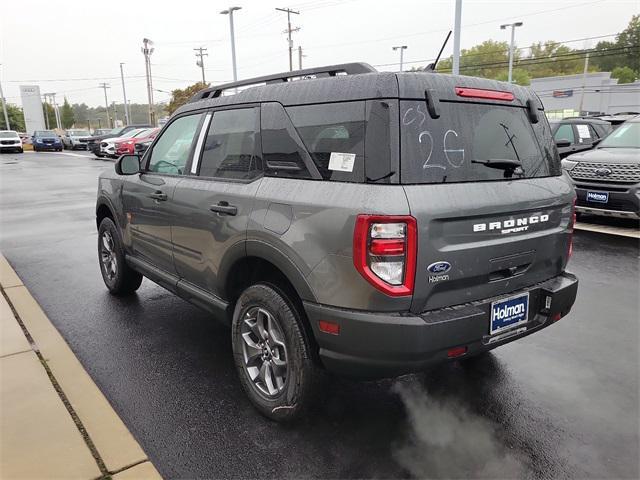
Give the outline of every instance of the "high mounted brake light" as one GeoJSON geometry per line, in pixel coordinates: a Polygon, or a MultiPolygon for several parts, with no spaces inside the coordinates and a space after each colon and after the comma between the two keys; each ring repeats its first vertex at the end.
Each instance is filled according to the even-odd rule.
{"type": "Polygon", "coordinates": [[[511,92],[490,90],[486,89],[469,88],[463,87],[455,87],[455,92],[457,96],[463,97],[485,99],[496,100],[509,101],[513,101],[515,97],[511,92]]]}
{"type": "Polygon", "coordinates": [[[406,216],[358,215],[355,224],[353,246],[353,256],[354,264],[359,273],[372,285],[377,289],[390,296],[405,296],[413,294],[416,267],[417,247],[417,229],[415,217],[406,216]]]}

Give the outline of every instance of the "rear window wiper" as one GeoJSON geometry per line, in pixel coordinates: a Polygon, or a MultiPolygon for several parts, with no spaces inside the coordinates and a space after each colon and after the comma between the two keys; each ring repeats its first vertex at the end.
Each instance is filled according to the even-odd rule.
{"type": "Polygon", "coordinates": [[[485,160],[472,160],[471,163],[480,164],[491,168],[505,170],[505,177],[511,177],[514,173],[518,175],[523,175],[524,171],[522,165],[522,164],[519,160],[507,159],[489,159],[485,160]]]}

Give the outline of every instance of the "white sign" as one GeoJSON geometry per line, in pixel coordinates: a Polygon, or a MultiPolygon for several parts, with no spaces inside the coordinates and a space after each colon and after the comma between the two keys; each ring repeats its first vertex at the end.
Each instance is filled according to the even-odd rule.
{"type": "Polygon", "coordinates": [[[577,124],[576,126],[578,131],[579,137],[582,139],[592,138],[591,137],[588,125],[581,124],[577,124]]]}
{"type": "Polygon", "coordinates": [[[354,167],[355,162],[356,154],[349,153],[331,152],[330,157],[328,169],[330,170],[348,172],[352,172],[354,167]]]}
{"type": "Polygon", "coordinates": [[[25,130],[28,135],[33,135],[34,130],[44,130],[46,129],[39,85],[24,85],[19,87],[21,98],[25,122],[25,130]]]}

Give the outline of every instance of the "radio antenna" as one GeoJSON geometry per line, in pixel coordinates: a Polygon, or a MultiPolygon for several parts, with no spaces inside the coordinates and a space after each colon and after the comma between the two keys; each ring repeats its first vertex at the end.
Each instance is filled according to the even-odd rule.
{"type": "Polygon", "coordinates": [[[435,72],[437,64],[448,41],[451,35],[452,31],[450,30],[447,35],[437,56],[434,62],[425,67],[424,71],[430,71],[435,72]]]}

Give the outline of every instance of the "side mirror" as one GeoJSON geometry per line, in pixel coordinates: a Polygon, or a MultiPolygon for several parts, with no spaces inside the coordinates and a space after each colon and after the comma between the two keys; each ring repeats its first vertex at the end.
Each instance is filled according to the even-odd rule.
{"type": "Polygon", "coordinates": [[[563,148],[571,146],[571,142],[567,139],[559,139],[555,140],[556,147],[561,148],[563,148]]]}
{"type": "Polygon", "coordinates": [[[140,172],[140,160],[141,160],[139,155],[121,155],[115,165],[115,170],[118,175],[132,175],[136,174],[140,172]]]}

